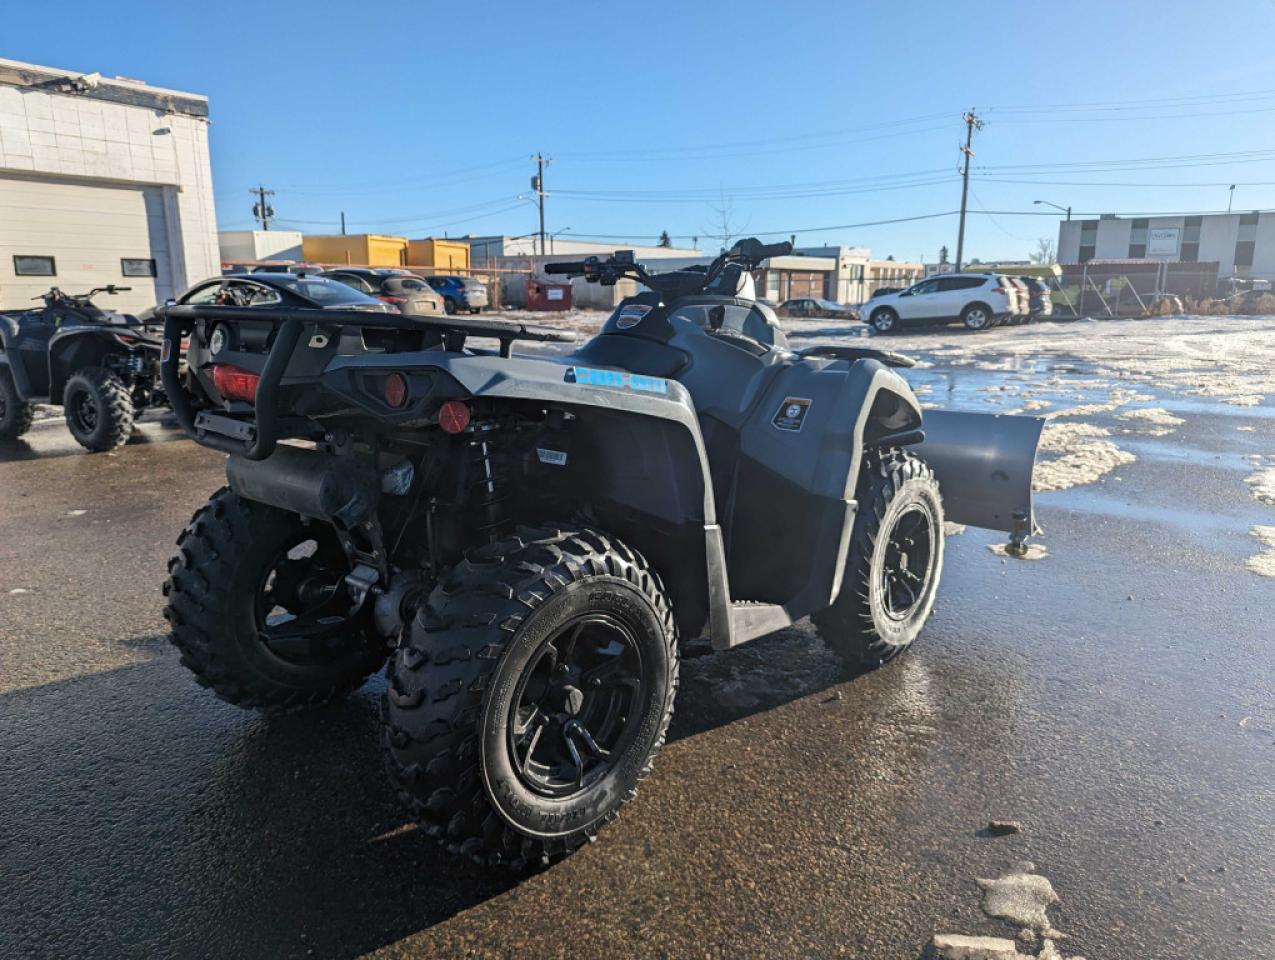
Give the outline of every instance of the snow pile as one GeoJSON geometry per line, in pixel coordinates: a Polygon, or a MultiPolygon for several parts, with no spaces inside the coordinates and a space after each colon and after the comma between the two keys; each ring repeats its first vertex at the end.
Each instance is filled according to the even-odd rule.
{"type": "Polygon", "coordinates": [[[1110,430],[1087,423],[1060,423],[1051,421],[1044,426],[1039,449],[1042,453],[1060,453],[1056,458],[1039,458],[1034,472],[1033,485],[1036,492],[1044,492],[1061,490],[1096,481],[1119,466],[1133,462],[1137,458],[1131,453],[1121,449],[1112,442],[1103,438],[1110,435],[1110,430]]]}

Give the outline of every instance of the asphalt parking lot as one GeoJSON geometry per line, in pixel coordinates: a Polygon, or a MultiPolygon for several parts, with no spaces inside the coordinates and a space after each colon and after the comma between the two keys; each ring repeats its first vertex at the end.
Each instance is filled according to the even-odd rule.
{"type": "MultiPolygon", "coordinates": [[[[152,418],[133,442],[112,455],[84,455],[56,419],[41,421],[24,442],[0,450],[0,957],[451,957],[792,956],[923,957],[935,932],[1014,936],[1017,929],[982,913],[977,883],[1030,859],[1061,897],[1049,913],[1063,954],[1098,960],[1275,957],[1275,578],[1260,529],[1275,526],[1275,320],[1208,318],[1003,328],[979,337],[953,331],[908,333],[888,343],[927,362],[908,374],[926,402],[1050,416],[1039,516],[1045,555],[1036,561],[1006,560],[990,550],[1002,536],[970,528],[951,537],[938,609],[919,645],[897,664],[848,678],[805,625],[685,665],[670,742],[637,799],[598,842],[550,870],[520,881],[447,859],[405,820],[383,777],[378,744],[378,678],[344,704],[305,716],[265,719],[222,704],[191,681],[166,639],[159,588],[175,537],[191,513],[222,483],[222,459],[152,418]],[[987,837],[990,818],[1021,820],[1022,833],[987,837]]],[[[859,334],[830,321],[793,324],[802,341],[859,334]]]]}

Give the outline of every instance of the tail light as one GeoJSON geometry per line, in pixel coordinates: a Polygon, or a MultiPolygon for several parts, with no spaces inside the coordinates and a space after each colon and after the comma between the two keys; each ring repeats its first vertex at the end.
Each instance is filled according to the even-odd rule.
{"type": "Polygon", "coordinates": [[[401,373],[395,372],[390,374],[385,378],[383,388],[385,401],[389,407],[396,409],[403,407],[407,403],[408,393],[408,385],[405,377],[401,373]]]}
{"type": "Polygon", "coordinates": [[[376,298],[383,302],[395,305],[400,305],[407,302],[406,298],[392,295],[378,295],[376,298]]]}
{"type": "Polygon", "coordinates": [[[260,378],[260,374],[227,364],[214,364],[211,369],[213,384],[217,391],[224,399],[254,402],[260,378]]]}
{"type": "Polygon", "coordinates": [[[470,411],[468,405],[459,400],[448,400],[440,407],[438,415],[439,425],[444,432],[451,434],[457,434],[461,432],[468,426],[470,419],[470,411]]]}
{"type": "Polygon", "coordinates": [[[992,288],[991,292],[999,294],[1005,294],[1009,292],[1006,288],[999,286],[992,288]]]}

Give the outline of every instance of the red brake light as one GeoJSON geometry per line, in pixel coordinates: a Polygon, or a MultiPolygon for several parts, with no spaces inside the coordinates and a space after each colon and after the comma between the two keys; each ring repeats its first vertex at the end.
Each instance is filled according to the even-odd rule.
{"type": "Polygon", "coordinates": [[[998,286],[993,288],[992,288],[991,292],[995,293],[1004,294],[1008,292],[1005,288],[998,286]]]}
{"type": "Polygon", "coordinates": [[[405,377],[401,373],[393,372],[386,377],[384,383],[384,398],[388,406],[397,409],[405,405],[408,397],[408,385],[405,377]]]}
{"type": "Polygon", "coordinates": [[[219,394],[225,399],[253,402],[260,378],[259,374],[228,364],[214,364],[211,369],[213,384],[219,394]]]}
{"type": "Polygon", "coordinates": [[[377,298],[383,302],[397,305],[402,304],[407,302],[406,298],[392,295],[378,295],[377,298]]]}
{"type": "Polygon", "coordinates": [[[440,427],[449,434],[457,434],[461,432],[468,426],[470,419],[470,409],[462,400],[449,400],[440,407],[438,417],[440,427]]]}

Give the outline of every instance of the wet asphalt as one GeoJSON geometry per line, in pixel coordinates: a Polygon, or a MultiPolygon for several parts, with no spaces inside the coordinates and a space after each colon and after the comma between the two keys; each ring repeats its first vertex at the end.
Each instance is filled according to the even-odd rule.
{"type": "MultiPolygon", "coordinates": [[[[545,872],[519,880],[448,859],[411,827],[386,786],[377,745],[379,677],[345,703],[308,715],[269,720],[222,704],[192,682],[166,639],[159,588],[175,537],[188,517],[222,482],[222,459],[153,419],[117,454],[84,455],[56,419],[39,423],[24,443],[0,447],[0,957],[672,957],[837,956],[919,959],[934,932],[1013,936],[1015,930],[981,915],[976,882],[1027,858],[1052,881],[1063,902],[1050,912],[1065,953],[1095,960],[1275,957],[1275,581],[1246,571],[1250,525],[1275,522],[1275,512],[1248,495],[1245,454],[1275,454],[1275,406],[1240,408],[1176,397],[1192,411],[1173,436],[1127,440],[1139,458],[1098,483],[1037,498],[1048,556],[1038,562],[1004,561],[987,550],[1002,537],[973,529],[950,539],[938,608],[922,639],[904,659],[868,675],[845,676],[805,624],[732,651],[686,662],[669,744],[636,800],[592,846],[545,872]],[[982,835],[989,818],[1017,818],[1027,829],[1008,838],[982,835]]],[[[987,381],[974,367],[916,371],[915,376],[957,390],[987,381]]]]}

